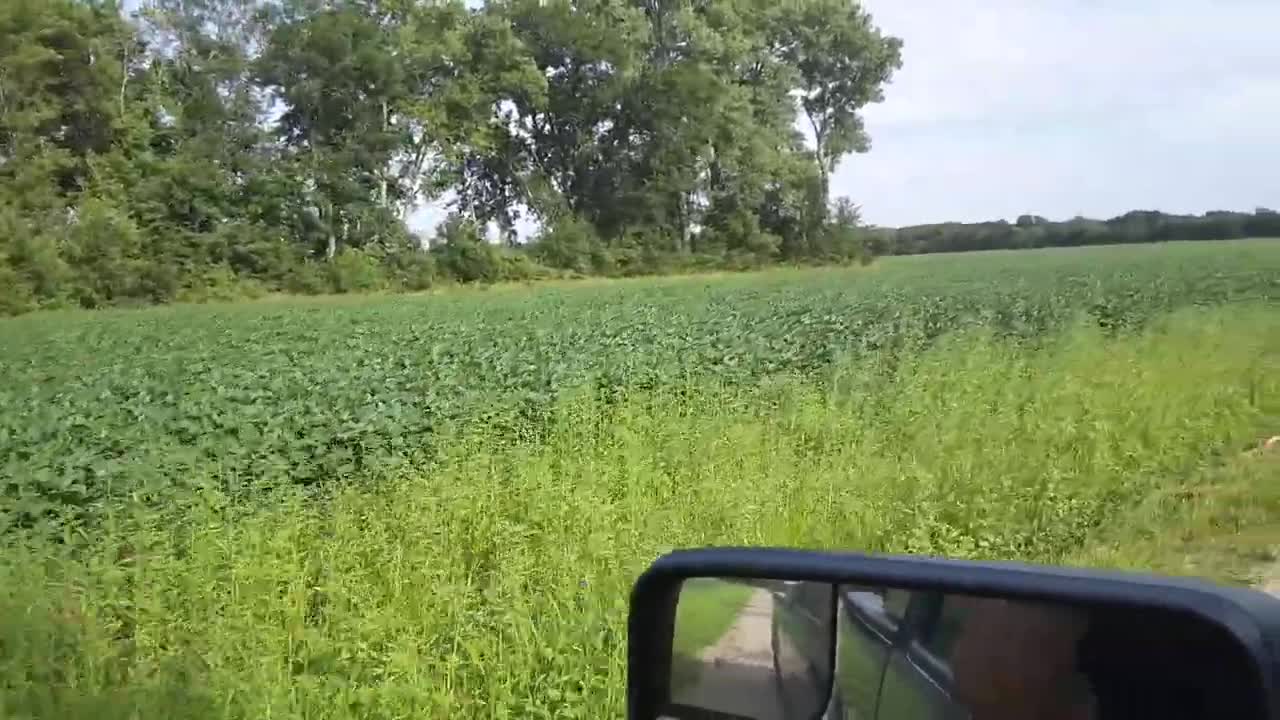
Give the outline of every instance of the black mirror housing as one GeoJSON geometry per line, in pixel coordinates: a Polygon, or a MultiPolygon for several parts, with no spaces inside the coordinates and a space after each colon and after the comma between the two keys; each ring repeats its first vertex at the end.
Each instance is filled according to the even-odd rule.
{"type": "MultiPolygon", "coordinates": [[[[680,550],[657,559],[633,587],[628,625],[628,717],[634,720],[705,717],[766,719],[794,716],[777,710],[705,712],[673,702],[673,648],[682,589],[707,579],[720,580],[736,598],[755,593],[761,602],[738,604],[758,615],[773,614],[775,653],[779,626],[794,625],[796,604],[786,590],[800,583],[828,585],[847,612],[831,611],[830,646],[808,642],[809,665],[837,671],[836,628],[857,621],[884,645],[875,650],[888,668],[906,667],[926,678],[947,707],[928,717],[980,716],[971,702],[962,710],[956,697],[965,697],[961,674],[935,660],[907,628],[942,601],[1004,602],[997,617],[1010,617],[1016,607],[1057,607],[1090,617],[1092,643],[1080,640],[1080,657],[1088,659],[1094,691],[1106,699],[1105,711],[1090,717],[1280,718],[1276,672],[1280,651],[1280,599],[1254,590],[1219,586],[1199,580],[1047,566],[756,548],[680,550]],[[911,611],[879,628],[879,606],[859,610],[863,598],[883,602],[865,588],[889,588],[895,594],[914,598],[911,611]]],[[[814,678],[810,692],[827,694],[795,717],[834,717],[830,706],[860,703],[858,715],[873,720],[894,717],[892,697],[841,697],[839,680],[814,678]]],[[[812,627],[826,627],[821,608],[807,615],[812,627]]],[[[984,646],[1002,645],[1003,638],[989,635],[984,646]]]]}

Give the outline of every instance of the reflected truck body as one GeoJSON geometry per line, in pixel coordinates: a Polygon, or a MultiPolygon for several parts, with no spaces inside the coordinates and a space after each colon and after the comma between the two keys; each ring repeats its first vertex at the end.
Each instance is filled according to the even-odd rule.
{"type": "MultiPolygon", "coordinates": [[[[955,720],[1010,717],[1004,706],[1019,707],[1029,713],[1047,690],[1061,683],[1056,676],[1037,679],[1013,670],[1020,687],[1003,686],[996,680],[997,659],[975,656],[970,649],[967,662],[969,687],[958,686],[952,662],[964,636],[970,637],[969,647],[1010,644],[1010,639],[983,636],[983,619],[996,618],[996,629],[1007,629],[1007,620],[1022,618],[1017,627],[1034,632],[1035,612],[1046,612],[1038,642],[1046,642],[1062,627],[1065,616],[1061,609],[931,593],[916,593],[899,589],[840,586],[836,597],[834,661],[830,694],[816,711],[787,717],[836,720],[955,720]],[[974,714],[974,706],[984,707],[984,687],[998,688],[1000,696],[994,698],[997,711],[974,714]]],[[[814,607],[811,597],[822,595],[813,584],[797,584],[774,609],[774,630],[802,652],[812,655],[807,667],[824,670],[831,624],[814,607]]],[[[1093,715],[1074,711],[1080,705],[1073,696],[1054,701],[1055,709],[1067,708],[1060,717],[1075,720],[1093,715]]],[[[1080,635],[1068,633],[1067,639],[1074,643],[1080,635]]]]}
{"type": "Polygon", "coordinates": [[[1050,720],[1088,720],[1097,717],[1093,690],[1081,669],[1083,641],[1090,617],[1069,607],[936,593],[842,587],[839,596],[835,682],[826,717],[839,719],[976,720],[1034,717],[1050,720]]]}
{"type": "Polygon", "coordinates": [[[842,587],[839,596],[835,681],[827,717],[843,720],[887,718],[954,719],[969,718],[968,712],[952,699],[952,676],[949,664],[929,649],[923,641],[931,623],[939,598],[897,589],[876,590],[864,588],[842,587]]]}

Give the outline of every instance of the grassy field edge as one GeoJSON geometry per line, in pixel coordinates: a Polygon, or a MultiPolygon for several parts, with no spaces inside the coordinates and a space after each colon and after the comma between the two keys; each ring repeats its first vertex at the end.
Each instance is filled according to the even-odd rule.
{"type": "Polygon", "coordinates": [[[1267,306],[1175,312],[1135,335],[1116,336],[1085,323],[1036,342],[1001,339],[984,330],[950,335],[928,351],[881,366],[867,359],[835,369],[826,382],[784,375],[751,387],[706,383],[605,397],[571,392],[553,406],[537,439],[517,441],[481,424],[451,439],[431,463],[403,465],[377,483],[341,487],[325,497],[294,486],[267,490],[249,507],[210,487],[162,509],[137,496],[72,543],[13,534],[0,541],[0,712],[8,717],[252,717],[549,716],[573,708],[620,714],[624,695],[626,601],[631,582],[650,560],[673,547],[728,544],[837,548],[1182,571],[1244,581],[1267,554],[1280,509],[1274,462],[1242,454],[1280,418],[1280,318],[1267,306]],[[1232,565],[1214,555],[1230,547],[1232,565]]]}

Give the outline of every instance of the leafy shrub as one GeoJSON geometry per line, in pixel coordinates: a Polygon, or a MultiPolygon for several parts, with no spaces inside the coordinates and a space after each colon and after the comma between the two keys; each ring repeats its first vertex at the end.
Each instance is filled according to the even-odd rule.
{"type": "Polygon", "coordinates": [[[535,241],[530,249],[532,256],[539,262],[550,267],[568,270],[584,274],[601,271],[608,263],[604,246],[592,225],[576,217],[569,217],[543,232],[535,241]]]}
{"type": "Polygon", "coordinates": [[[284,280],[284,288],[291,293],[307,295],[317,295],[329,292],[330,286],[326,271],[322,263],[310,260],[305,260],[295,267],[284,280]]]}
{"type": "Polygon", "coordinates": [[[872,260],[870,236],[860,225],[859,210],[846,198],[840,198],[836,203],[830,219],[822,229],[819,252],[815,259],[820,261],[844,263],[855,261],[865,265],[872,260]]]}
{"type": "Polygon", "coordinates": [[[698,245],[709,250],[718,249],[727,255],[732,254],[737,258],[736,262],[740,264],[745,253],[757,257],[751,264],[760,264],[777,258],[779,252],[781,240],[775,235],[762,229],[757,215],[749,212],[729,212],[721,215],[702,232],[698,245]]]}
{"type": "Polygon", "coordinates": [[[232,222],[219,227],[215,232],[217,239],[227,247],[226,258],[227,265],[239,276],[251,276],[277,289],[287,287],[289,278],[305,263],[297,245],[291,243],[278,231],[274,231],[257,223],[245,222],[232,222]]]}
{"type": "Polygon", "coordinates": [[[261,297],[266,294],[266,290],[261,283],[252,278],[240,276],[227,265],[209,267],[191,280],[189,286],[179,291],[177,298],[184,302],[224,302],[261,297]]]}
{"type": "Polygon", "coordinates": [[[501,250],[483,239],[478,226],[473,222],[454,214],[443,224],[440,233],[443,242],[432,250],[441,269],[458,281],[466,283],[481,282],[491,283],[504,279],[504,264],[501,250]]]}
{"type": "Polygon", "coordinates": [[[348,248],[337,253],[327,264],[327,273],[330,286],[333,291],[339,293],[365,292],[386,288],[386,279],[382,266],[376,257],[361,250],[348,248]]]}
{"type": "Polygon", "coordinates": [[[81,204],[76,217],[68,228],[64,255],[68,264],[76,273],[76,281],[72,289],[75,299],[84,307],[96,307],[145,294],[146,288],[138,281],[143,268],[139,258],[142,248],[141,233],[127,214],[105,201],[90,199],[81,204]]]}
{"type": "Polygon", "coordinates": [[[767,264],[768,260],[757,253],[743,250],[732,250],[725,254],[723,265],[725,269],[733,271],[742,271],[757,270],[762,268],[767,264]]]}
{"type": "Polygon", "coordinates": [[[135,295],[139,298],[155,303],[163,303],[171,301],[178,295],[182,288],[183,282],[176,265],[164,262],[140,262],[136,263],[140,270],[135,295]]]}
{"type": "Polygon", "coordinates": [[[21,314],[34,308],[34,296],[30,288],[19,274],[7,264],[7,258],[0,254],[0,316],[21,314]]]}
{"type": "Polygon", "coordinates": [[[519,282],[541,280],[557,277],[562,274],[551,268],[546,267],[536,262],[527,254],[518,250],[498,249],[501,256],[501,267],[500,280],[519,282]]]}
{"type": "Polygon", "coordinates": [[[58,227],[40,227],[7,208],[0,208],[0,249],[7,257],[7,264],[13,271],[20,282],[27,287],[33,302],[40,304],[56,304],[67,292],[72,272],[60,256],[54,233],[58,232],[58,227]]]}
{"type": "Polygon", "coordinates": [[[382,261],[389,280],[397,288],[409,291],[417,291],[429,289],[437,282],[438,271],[435,256],[428,252],[417,249],[402,249],[385,254],[382,261]]]}
{"type": "Polygon", "coordinates": [[[602,258],[602,266],[609,266],[612,270],[611,275],[630,277],[657,274],[667,271],[671,266],[671,239],[659,230],[649,227],[641,227],[628,230],[610,244],[607,250],[607,258],[602,258]]]}

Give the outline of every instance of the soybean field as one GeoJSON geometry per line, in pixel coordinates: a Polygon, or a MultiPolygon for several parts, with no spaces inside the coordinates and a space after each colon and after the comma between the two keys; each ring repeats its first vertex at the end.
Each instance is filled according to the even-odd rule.
{"type": "Polygon", "coordinates": [[[427,295],[302,299],[96,312],[47,312],[0,321],[0,654],[0,715],[86,717],[180,714],[187,717],[571,717],[621,715],[628,585],[648,562],[668,548],[708,544],[770,544],[1136,567],[1246,581],[1280,515],[1277,465],[1247,451],[1280,430],[1280,240],[891,257],[865,268],[776,270],[749,274],[462,288],[427,295]]]}

